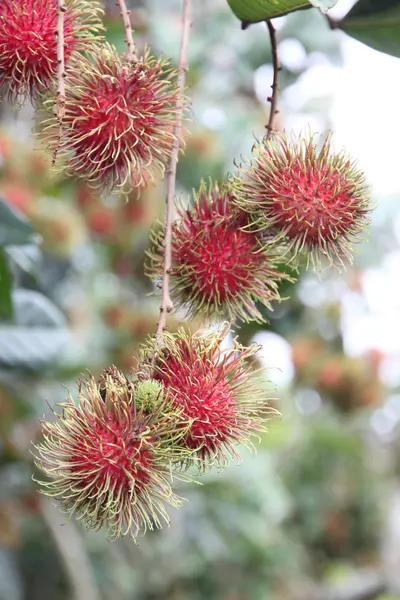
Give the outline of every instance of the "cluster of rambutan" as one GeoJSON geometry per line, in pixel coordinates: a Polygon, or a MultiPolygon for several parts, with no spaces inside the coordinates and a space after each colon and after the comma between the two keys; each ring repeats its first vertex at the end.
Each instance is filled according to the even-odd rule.
{"type": "Polygon", "coordinates": [[[100,34],[103,28],[101,19],[102,9],[97,0],[65,0],[64,35],[65,72],[63,76],[65,89],[65,108],[62,120],[63,137],[59,138],[59,119],[53,112],[56,106],[57,74],[57,24],[58,0],[5,0],[0,5],[0,95],[21,102],[28,98],[35,102],[42,120],[40,127],[41,135],[58,159],[60,167],[66,174],[81,178],[101,190],[111,191],[115,187],[123,188],[140,187],[152,181],[157,172],[163,172],[173,145],[180,93],[177,84],[177,72],[166,59],[152,57],[147,50],[141,56],[136,52],[129,58],[119,55],[115,47],[105,42],[100,34]]]}
{"type": "Polygon", "coordinates": [[[252,438],[265,428],[265,423],[276,411],[266,403],[258,381],[258,374],[252,369],[249,360],[259,349],[255,346],[245,348],[237,343],[230,350],[220,348],[227,328],[222,327],[217,332],[191,335],[182,330],[177,334],[164,334],[164,346],[155,358],[152,339],[143,347],[140,365],[130,381],[114,367],[104,370],[97,383],[93,377],[80,379],[77,404],[70,398],[60,406],[60,412],[55,412],[55,421],[43,421],[43,440],[36,448],[36,464],[48,477],[49,481],[39,481],[43,493],[55,499],[61,509],[76,516],[90,529],[98,529],[104,526],[110,539],[125,535],[136,537],[138,533],[161,526],[163,520],[168,522],[166,505],[179,507],[183,500],[173,492],[173,480],[192,479],[187,473],[191,466],[198,472],[213,466],[225,467],[231,456],[238,458],[236,446],[241,443],[251,445],[252,438]]]}
{"type": "MultiPolygon", "coordinates": [[[[175,334],[163,333],[156,353],[153,338],[142,348],[141,359],[131,381],[113,367],[104,371],[97,383],[92,377],[80,380],[77,404],[68,398],[53,421],[43,423],[44,440],[37,446],[37,465],[50,479],[40,485],[68,514],[76,514],[90,529],[105,526],[111,538],[161,526],[161,520],[168,520],[165,505],[180,506],[181,500],[173,491],[174,478],[186,478],[188,467],[226,466],[229,457],[237,457],[237,444],[248,443],[275,411],[267,404],[252,363],[257,347],[244,348],[236,342],[231,349],[221,349],[226,330],[224,326],[215,332],[190,335],[182,330],[175,334]]],[[[338,264],[351,256],[349,247],[366,224],[369,198],[363,175],[349,158],[333,150],[329,135],[321,144],[311,136],[291,141],[281,133],[254,143],[251,159],[223,184],[202,183],[189,208],[177,201],[177,217],[172,229],[171,297],[176,308],[185,308],[189,316],[264,321],[262,308],[271,309],[273,301],[279,301],[281,283],[290,279],[285,271],[288,263],[298,268],[297,257],[305,254],[316,264],[321,256],[338,264]]],[[[147,186],[157,172],[162,173],[177,141],[183,99],[176,72],[166,60],[151,57],[148,52],[123,57],[97,34],[102,30],[97,0],[67,0],[64,25],[65,93],[61,138],[59,118],[50,116],[41,126],[42,133],[64,170],[103,191],[147,186]]],[[[11,99],[30,98],[46,111],[55,109],[57,60],[56,22],[59,8],[56,0],[4,0],[0,5],[0,90],[11,99]]],[[[158,282],[164,269],[164,231],[154,230],[147,265],[148,275],[158,282]]]]}
{"type": "MultiPolygon", "coordinates": [[[[280,300],[279,289],[283,280],[290,280],[284,268],[291,265],[294,273],[301,265],[303,258],[318,268],[324,260],[329,264],[342,265],[345,258],[351,261],[351,245],[365,228],[369,211],[369,191],[363,174],[343,152],[337,153],[333,150],[330,134],[321,141],[312,137],[289,140],[284,133],[277,133],[270,139],[266,138],[255,143],[251,159],[223,184],[202,184],[198,192],[194,192],[192,205],[188,208],[180,203],[176,206],[178,217],[173,226],[171,281],[171,294],[176,306],[186,308],[189,316],[227,316],[244,320],[265,321],[256,304],[271,308],[271,301],[280,300]]],[[[152,232],[152,247],[148,254],[147,273],[156,281],[161,278],[164,252],[163,231],[159,229],[152,232]]]]}

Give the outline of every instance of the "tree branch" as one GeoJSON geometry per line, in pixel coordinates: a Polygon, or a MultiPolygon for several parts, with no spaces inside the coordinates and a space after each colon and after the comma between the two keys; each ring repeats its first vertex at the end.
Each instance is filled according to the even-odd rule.
{"type": "Polygon", "coordinates": [[[55,34],[57,39],[57,85],[56,112],[59,125],[59,131],[56,145],[53,152],[52,165],[54,166],[63,134],[63,121],[65,113],[65,76],[64,35],[64,18],[67,8],[65,4],[65,0],[58,0],[57,27],[55,34]]]}
{"type": "Polygon", "coordinates": [[[117,4],[120,9],[120,13],[123,20],[125,31],[125,41],[128,47],[128,52],[126,57],[128,61],[133,61],[135,58],[136,50],[136,46],[133,37],[133,32],[130,15],[130,10],[128,10],[125,0],[117,0],[117,4]]]}
{"type": "Polygon", "coordinates": [[[274,124],[275,118],[279,111],[277,107],[278,105],[279,75],[280,69],[278,57],[277,43],[276,32],[271,20],[266,20],[266,24],[269,32],[271,44],[273,64],[273,74],[272,93],[268,100],[271,104],[271,106],[268,124],[266,126],[267,131],[266,140],[270,139],[274,131],[274,124]]]}
{"type": "Polygon", "coordinates": [[[100,600],[100,595],[95,582],[93,575],[89,557],[83,539],[78,531],[75,523],[70,522],[67,527],[63,527],[65,524],[65,516],[58,512],[47,499],[39,499],[39,505],[41,514],[51,534],[64,567],[71,589],[73,600],[100,600]]]}
{"type": "Polygon", "coordinates": [[[177,165],[180,147],[180,140],[182,132],[182,126],[184,103],[183,96],[185,87],[186,73],[188,69],[188,54],[189,34],[191,26],[191,0],[183,0],[182,25],[182,34],[179,59],[178,72],[178,82],[179,94],[177,104],[177,122],[174,131],[175,139],[172,150],[167,169],[167,191],[166,206],[165,235],[164,240],[165,248],[162,287],[162,297],[160,309],[160,316],[157,328],[154,352],[154,358],[155,358],[161,342],[163,331],[165,330],[167,315],[173,308],[169,290],[170,273],[172,261],[172,237],[173,207],[176,184],[176,175],[177,165]]]}

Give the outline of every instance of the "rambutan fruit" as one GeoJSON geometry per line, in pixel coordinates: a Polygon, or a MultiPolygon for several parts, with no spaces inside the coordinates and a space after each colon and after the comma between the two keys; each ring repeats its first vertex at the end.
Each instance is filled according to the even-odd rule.
{"type": "Polygon", "coordinates": [[[238,459],[237,445],[242,444],[252,447],[252,440],[258,437],[259,432],[265,430],[265,422],[278,411],[269,406],[258,372],[253,369],[250,360],[260,348],[254,345],[246,348],[235,341],[232,348],[224,349],[221,346],[226,333],[226,324],[214,332],[199,332],[193,336],[182,329],[176,334],[164,332],[160,351],[154,359],[153,340],[142,347],[141,357],[143,378],[148,372],[152,379],[163,383],[165,392],[171,398],[173,407],[182,412],[182,416],[190,425],[181,441],[185,448],[193,452],[183,463],[187,466],[195,464],[202,470],[215,465],[221,467],[226,466],[231,457],[238,459]]]}
{"type": "Polygon", "coordinates": [[[145,409],[135,403],[135,387],[113,366],[103,372],[97,384],[93,377],[79,380],[79,392],[77,404],[70,397],[65,403],[58,405],[62,411],[54,413],[56,421],[42,421],[43,441],[36,446],[36,465],[49,479],[40,482],[40,492],[54,499],[59,508],[70,515],[75,515],[89,529],[97,530],[104,526],[108,536],[112,539],[125,535],[136,537],[138,533],[161,526],[163,521],[170,522],[164,505],[179,507],[183,501],[172,492],[171,482],[173,466],[188,454],[180,443],[180,439],[185,433],[186,424],[180,420],[180,414],[156,384],[160,393],[145,394],[139,390],[142,403],[148,400],[145,409]],[[152,410],[147,410],[150,401],[152,410]]]}
{"type": "MultiPolygon", "coordinates": [[[[57,39],[56,35],[58,7],[57,0],[3,0],[0,4],[0,93],[13,101],[27,98],[34,99],[40,94],[50,89],[57,73],[57,39]]],[[[97,0],[66,0],[66,10],[64,20],[64,52],[67,69],[72,52],[87,51],[96,39],[96,35],[102,28],[100,17],[102,10],[97,0]]]]}
{"type": "Polygon", "coordinates": [[[289,253],[295,257],[304,251],[313,265],[318,267],[322,257],[339,266],[343,266],[343,259],[352,260],[352,245],[366,227],[370,210],[370,193],[363,174],[354,161],[343,151],[337,153],[333,148],[330,134],[319,145],[312,136],[290,140],[282,133],[277,133],[273,138],[257,142],[254,146],[251,160],[243,165],[239,174],[235,177],[236,201],[238,207],[248,212],[257,224],[260,231],[275,232],[276,240],[286,242],[289,253]]]}
{"type": "MultiPolygon", "coordinates": [[[[172,242],[172,265],[170,273],[171,298],[177,307],[184,307],[191,318],[201,314],[208,318],[215,316],[237,317],[243,321],[255,320],[261,322],[265,320],[256,305],[257,301],[272,311],[271,301],[280,300],[279,284],[290,277],[278,267],[283,261],[276,249],[266,245],[262,235],[250,228],[248,214],[235,208],[233,201],[233,192],[229,184],[220,185],[210,182],[209,186],[202,182],[198,192],[194,192],[194,202],[190,208],[177,205],[178,219],[173,223],[172,242]]],[[[155,281],[161,280],[164,257],[164,232],[153,230],[152,235],[152,247],[148,253],[147,274],[155,281]]]]}
{"type": "Polygon", "coordinates": [[[29,187],[14,181],[5,181],[0,187],[0,192],[4,197],[8,203],[24,214],[28,213],[34,201],[34,195],[29,187]]]}
{"type": "Polygon", "coordinates": [[[112,45],[104,44],[99,52],[75,61],[66,80],[65,115],[63,119],[63,137],[59,140],[59,129],[57,120],[54,116],[44,125],[43,135],[52,150],[57,150],[61,166],[68,174],[84,179],[94,187],[107,191],[118,187],[128,191],[133,187],[139,187],[163,172],[175,139],[174,129],[178,112],[177,102],[180,97],[175,70],[167,60],[151,57],[148,52],[130,62],[120,55],[112,45]]]}
{"type": "Polygon", "coordinates": [[[86,215],[86,219],[89,230],[94,234],[97,234],[99,237],[110,238],[117,232],[118,224],[118,215],[116,211],[106,206],[98,204],[89,209],[86,215]]]}

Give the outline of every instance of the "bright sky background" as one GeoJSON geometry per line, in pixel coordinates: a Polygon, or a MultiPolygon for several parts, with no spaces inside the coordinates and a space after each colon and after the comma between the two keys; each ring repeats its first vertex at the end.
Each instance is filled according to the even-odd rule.
{"type": "MultiPolygon", "coordinates": [[[[383,203],[388,196],[398,197],[399,206],[398,217],[394,219],[394,228],[399,244],[390,251],[380,267],[367,269],[362,278],[362,293],[348,292],[343,295],[343,326],[345,349],[351,355],[361,354],[370,348],[377,348],[387,353],[387,357],[382,366],[381,378],[390,386],[400,386],[400,141],[400,60],[376,51],[343,34],[342,39],[343,67],[332,66],[322,57],[313,57],[313,64],[284,94],[282,99],[287,108],[307,102],[311,98],[317,96],[331,98],[329,118],[338,147],[344,146],[350,154],[357,158],[366,173],[373,190],[374,198],[383,203]]],[[[283,383],[291,379],[292,373],[289,345],[282,339],[267,332],[258,335],[256,341],[265,345],[265,362],[274,355],[274,364],[281,369],[274,378],[277,383],[283,383]]],[[[294,41],[282,48],[282,61],[301,62],[306,60],[302,46],[294,41]]],[[[309,120],[308,116],[300,114],[287,118],[286,127],[298,130],[306,126],[309,120]]],[[[333,17],[341,17],[354,2],[350,0],[340,0],[337,6],[330,12],[333,17]]],[[[257,96],[262,94],[265,80],[269,74],[266,70],[260,76],[260,82],[255,81],[257,96]]],[[[311,124],[313,129],[319,127],[317,122],[311,124]]]]}

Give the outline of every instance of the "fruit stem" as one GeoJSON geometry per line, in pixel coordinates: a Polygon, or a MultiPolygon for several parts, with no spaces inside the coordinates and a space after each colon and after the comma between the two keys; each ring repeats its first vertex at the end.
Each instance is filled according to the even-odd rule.
{"type": "Polygon", "coordinates": [[[182,125],[184,105],[184,94],[186,75],[188,68],[188,56],[189,34],[192,25],[191,18],[191,0],[183,0],[182,25],[182,33],[179,58],[178,71],[178,83],[179,93],[177,101],[177,119],[174,131],[174,142],[167,168],[167,189],[166,206],[164,259],[162,285],[162,296],[160,308],[160,316],[157,327],[154,352],[154,361],[159,348],[163,333],[165,329],[168,313],[172,311],[173,305],[169,290],[170,274],[172,262],[172,233],[173,213],[176,182],[176,175],[182,129],[182,125]]]}
{"type": "Polygon", "coordinates": [[[55,31],[57,42],[57,86],[56,109],[57,118],[59,126],[59,131],[56,145],[53,152],[52,161],[52,165],[54,166],[63,134],[63,121],[65,114],[65,75],[64,36],[64,19],[67,8],[65,4],[65,0],[58,0],[57,24],[56,33],[55,31]]]}
{"type": "Polygon", "coordinates": [[[125,0],[117,0],[117,5],[120,9],[120,14],[122,18],[124,26],[125,32],[125,41],[128,47],[128,52],[126,56],[128,61],[134,61],[136,56],[136,46],[133,37],[133,32],[130,15],[131,11],[127,7],[125,0]]]}
{"type": "Polygon", "coordinates": [[[267,140],[271,138],[275,129],[274,124],[275,118],[278,113],[278,107],[279,73],[281,69],[279,65],[276,31],[269,18],[266,22],[270,37],[273,63],[273,74],[272,93],[268,100],[271,104],[268,124],[266,125],[267,133],[266,138],[267,140]]]}

